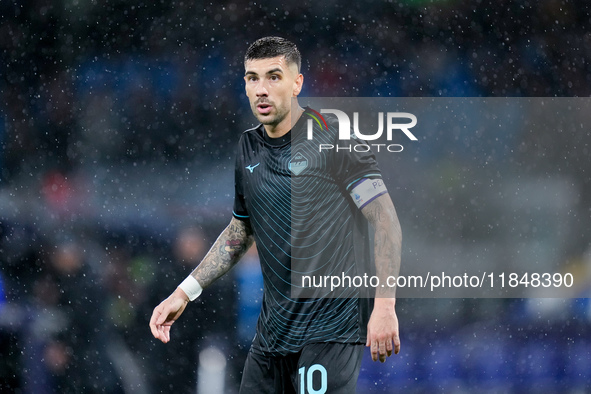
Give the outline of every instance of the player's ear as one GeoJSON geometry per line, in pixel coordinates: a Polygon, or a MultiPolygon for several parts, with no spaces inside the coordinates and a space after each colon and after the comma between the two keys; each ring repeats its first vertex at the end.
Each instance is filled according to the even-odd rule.
{"type": "Polygon", "coordinates": [[[304,78],[302,74],[300,72],[294,81],[293,96],[298,96],[301,91],[303,86],[303,82],[304,78]]]}

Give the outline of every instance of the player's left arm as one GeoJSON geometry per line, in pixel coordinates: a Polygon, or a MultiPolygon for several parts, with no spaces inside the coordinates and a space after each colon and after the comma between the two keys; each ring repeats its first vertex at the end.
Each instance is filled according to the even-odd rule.
{"type": "MultiPolygon", "coordinates": [[[[375,231],[374,244],[374,255],[377,275],[382,283],[386,283],[388,276],[397,277],[399,273],[401,260],[401,227],[393,204],[389,194],[385,193],[376,198],[360,210],[372,225],[375,231]]],[[[379,360],[383,363],[387,357],[391,356],[393,352],[397,354],[400,350],[399,327],[395,309],[395,288],[383,287],[379,286],[376,290],[374,306],[368,325],[368,329],[366,346],[370,346],[373,361],[379,360]]]]}

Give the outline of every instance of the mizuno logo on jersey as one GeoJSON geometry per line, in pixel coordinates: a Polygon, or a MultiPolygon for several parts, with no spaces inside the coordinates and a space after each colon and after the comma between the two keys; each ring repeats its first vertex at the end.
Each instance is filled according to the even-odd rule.
{"type": "Polygon", "coordinates": [[[251,174],[254,170],[258,165],[259,167],[260,163],[256,163],[258,164],[246,166],[245,168],[249,170],[251,174]]]}

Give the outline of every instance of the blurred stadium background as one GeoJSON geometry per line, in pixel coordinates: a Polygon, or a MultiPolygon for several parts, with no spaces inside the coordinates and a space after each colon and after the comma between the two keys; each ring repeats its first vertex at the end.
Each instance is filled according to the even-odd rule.
{"type": "MultiPolygon", "coordinates": [[[[304,57],[305,96],[414,97],[588,97],[591,93],[591,18],[589,2],[578,0],[504,1],[410,1],[318,2],[287,5],[280,1],[170,2],[63,0],[0,1],[0,391],[20,393],[150,393],[195,391],[199,351],[215,345],[226,356],[226,393],[235,392],[258,310],[259,282],[254,254],[191,307],[176,327],[175,342],[165,346],[152,339],[147,324],[152,308],[180,282],[229,220],[233,193],[233,154],[239,133],[254,123],[242,85],[242,56],[249,43],[264,35],[282,35],[297,42],[304,57]]],[[[591,286],[583,286],[561,299],[401,299],[398,304],[402,341],[402,353],[380,366],[364,360],[358,392],[399,392],[582,393],[591,391],[591,286]]],[[[440,228],[439,245],[462,248],[483,242],[502,251],[516,245],[522,256],[538,253],[541,243],[566,270],[587,279],[591,271],[590,226],[591,188],[589,170],[590,130],[568,133],[542,127],[533,132],[506,135],[505,147],[517,153],[522,167],[511,180],[530,191],[514,201],[525,240],[492,235],[486,224],[505,212],[473,199],[457,185],[477,165],[478,155],[447,157],[443,144],[433,144],[392,178],[391,194],[398,209],[405,235],[408,228],[419,248],[423,228],[440,228]],[[569,220],[558,237],[544,229],[557,227],[552,212],[559,208],[569,220]]],[[[429,247],[434,260],[450,252],[429,247]]],[[[520,256],[509,256],[517,266],[520,256]]]]}

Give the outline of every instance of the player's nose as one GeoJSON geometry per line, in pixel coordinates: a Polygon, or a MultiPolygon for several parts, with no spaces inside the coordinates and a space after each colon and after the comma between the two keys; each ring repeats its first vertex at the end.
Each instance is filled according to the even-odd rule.
{"type": "Polygon", "coordinates": [[[265,81],[261,81],[257,84],[255,92],[258,97],[264,96],[268,96],[268,91],[265,85],[265,81]]]}

